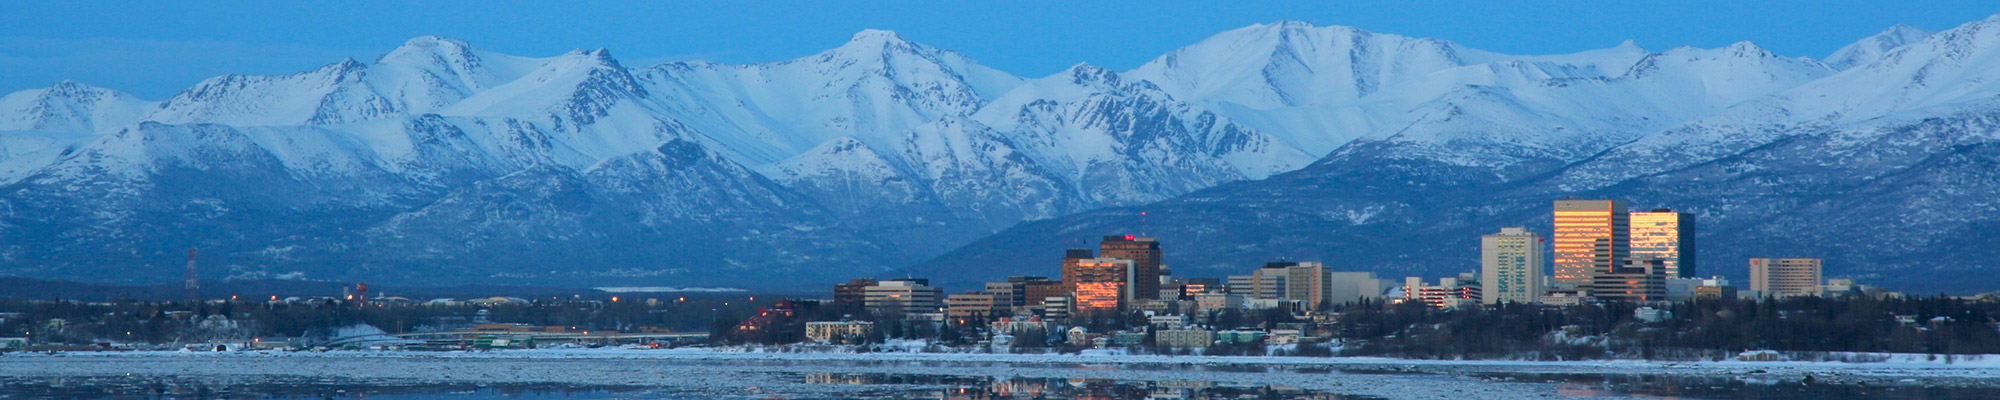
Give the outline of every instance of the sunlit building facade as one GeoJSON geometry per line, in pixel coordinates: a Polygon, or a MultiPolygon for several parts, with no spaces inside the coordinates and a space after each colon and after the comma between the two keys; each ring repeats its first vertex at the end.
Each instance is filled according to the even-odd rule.
{"type": "Polygon", "coordinates": [[[1590,285],[1590,276],[1595,273],[1608,272],[1629,257],[1629,216],[1624,202],[1612,200],[1558,200],[1554,204],[1553,256],[1554,254],[1554,283],[1581,287],[1590,285]]]}
{"type": "Polygon", "coordinates": [[[1668,278],[1691,278],[1696,276],[1696,244],[1695,239],[1696,227],[1694,215],[1662,208],[1644,212],[1631,212],[1629,218],[1630,256],[1635,257],[1651,257],[1662,261],[1668,278]]]}
{"type": "Polygon", "coordinates": [[[1071,260],[1070,269],[1065,271],[1065,277],[1073,288],[1074,307],[1077,314],[1091,314],[1108,311],[1115,312],[1139,297],[1136,286],[1130,283],[1138,279],[1136,263],[1132,260],[1105,257],[1071,260]]]}
{"type": "Polygon", "coordinates": [[[1077,314],[1093,315],[1110,312],[1116,312],[1120,305],[1120,298],[1126,287],[1123,282],[1082,282],[1076,284],[1074,295],[1074,308],[1077,314]]]}

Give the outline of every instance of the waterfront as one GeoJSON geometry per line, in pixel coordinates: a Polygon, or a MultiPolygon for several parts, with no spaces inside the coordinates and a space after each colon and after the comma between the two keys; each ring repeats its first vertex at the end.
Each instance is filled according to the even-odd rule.
{"type": "Polygon", "coordinates": [[[11,354],[0,360],[0,398],[148,399],[152,398],[415,399],[640,399],[787,398],[791,399],[1246,398],[1266,399],[1603,398],[1656,397],[1727,399],[1967,399],[2000,397],[2000,371],[1985,361],[1954,364],[1733,363],[1420,361],[1352,358],[1190,357],[1087,355],[737,353],[706,351],[549,351],[422,353],[389,352],[11,354]]]}

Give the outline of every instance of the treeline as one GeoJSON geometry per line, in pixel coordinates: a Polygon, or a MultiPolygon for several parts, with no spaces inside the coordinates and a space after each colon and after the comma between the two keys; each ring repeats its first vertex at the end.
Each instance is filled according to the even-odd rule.
{"type": "Polygon", "coordinates": [[[291,337],[326,338],[342,327],[365,324],[393,333],[464,328],[480,322],[521,323],[542,326],[573,326],[579,329],[633,331],[648,327],[690,332],[724,331],[755,311],[757,305],[746,296],[692,296],[616,301],[545,299],[530,302],[484,305],[368,304],[327,300],[296,302],[149,302],[128,300],[107,302],[47,301],[0,299],[0,337],[26,337],[38,344],[147,343],[164,344],[291,337]]]}
{"type": "Polygon", "coordinates": [[[2000,303],[1969,301],[1945,297],[1880,299],[1804,297],[1770,301],[1692,301],[1652,306],[1672,313],[1670,318],[1654,323],[1635,318],[1636,304],[1614,303],[1561,307],[1508,304],[1487,308],[1433,309],[1414,304],[1360,304],[1344,308],[1333,336],[1343,343],[1341,355],[1372,355],[1417,358],[1508,358],[1565,359],[1633,358],[1656,359],[1713,359],[1731,356],[1745,350],[1774,350],[1792,352],[1882,352],[1942,354],[2000,354],[2000,303]]]}

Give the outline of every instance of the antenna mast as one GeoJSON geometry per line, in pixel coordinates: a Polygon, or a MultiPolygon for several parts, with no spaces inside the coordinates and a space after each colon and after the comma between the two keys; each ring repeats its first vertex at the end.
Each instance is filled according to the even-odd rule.
{"type": "Polygon", "coordinates": [[[1149,222],[1147,217],[1149,213],[1145,211],[1141,211],[1140,217],[1141,223],[1140,236],[1144,237],[1149,236],[1149,231],[1150,227],[1149,222]]]}
{"type": "Polygon", "coordinates": [[[187,252],[188,261],[187,266],[187,276],[184,288],[186,300],[190,302],[194,302],[198,300],[198,292],[199,288],[196,271],[196,258],[197,250],[191,247],[187,252]]]}

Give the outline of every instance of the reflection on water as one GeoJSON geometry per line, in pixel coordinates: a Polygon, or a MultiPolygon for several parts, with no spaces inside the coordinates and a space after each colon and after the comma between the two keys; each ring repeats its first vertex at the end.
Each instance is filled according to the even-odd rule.
{"type": "Polygon", "coordinates": [[[1486,398],[1640,397],[1701,399],[1812,400],[1878,399],[1913,400],[2000,399],[2000,382],[1939,374],[1892,375],[1833,372],[1816,377],[1793,371],[1702,369],[1617,373],[1581,368],[1558,369],[1511,366],[1382,364],[1337,366],[1018,364],[950,362],[899,362],[708,361],[610,364],[559,360],[504,361],[531,364],[497,368],[474,361],[417,361],[428,368],[446,368],[445,363],[465,362],[487,380],[511,380],[558,383],[453,383],[451,379],[347,378],[296,375],[302,370],[264,374],[183,375],[168,373],[83,377],[0,377],[0,399],[390,399],[426,400],[539,399],[844,399],[867,400],[916,399],[1368,399],[1364,397],[1277,385],[1302,384],[1400,396],[1486,398]],[[592,385],[531,374],[517,377],[485,375],[489,372],[582,369],[584,374],[626,374],[615,379],[593,380],[625,386],[592,385]],[[1018,375],[1091,376],[1087,378],[1022,377],[1018,375]],[[670,379],[624,379],[650,376],[670,379]]]}
{"type": "Polygon", "coordinates": [[[1993,387],[1992,382],[1982,385],[1971,382],[1942,382],[1927,384],[1849,377],[1814,377],[1768,374],[1758,371],[1729,375],[1532,373],[1475,373],[1470,376],[1491,380],[1554,383],[1558,395],[1580,397],[1618,395],[1665,398],[1710,399],[1803,400],[1874,399],[1897,400],[1947,400],[2000,399],[2000,387],[1993,387]]]}
{"type": "Polygon", "coordinates": [[[28,379],[0,378],[0,399],[361,399],[392,400],[447,399],[454,400],[497,399],[847,399],[875,400],[898,399],[1075,399],[1129,400],[1144,399],[1366,399],[1370,398],[1319,393],[1296,388],[1230,384],[1202,381],[1132,382],[1096,379],[1000,378],[968,376],[882,374],[809,373],[796,375],[795,385],[748,386],[726,390],[708,389],[704,391],[656,387],[581,386],[549,384],[484,385],[410,382],[406,384],[357,384],[298,379],[267,379],[251,382],[225,382],[119,377],[28,379]]]}
{"type": "Polygon", "coordinates": [[[1262,385],[1243,385],[1204,381],[1155,381],[1137,382],[1096,379],[1011,378],[999,379],[984,377],[888,374],[812,373],[804,375],[804,383],[823,385],[869,385],[918,386],[914,388],[889,389],[875,392],[863,392],[868,398],[965,400],[996,399],[1190,399],[1367,399],[1363,397],[1322,393],[1296,388],[1262,385]]]}
{"type": "MultiPolygon", "coordinates": [[[[521,384],[487,385],[438,383],[412,384],[340,384],[303,379],[289,380],[264,380],[252,382],[220,382],[179,379],[136,379],[124,377],[102,377],[35,379],[17,379],[0,377],[0,399],[477,399],[498,398],[523,399],[620,399],[645,390],[637,387],[597,386],[584,387],[554,384],[521,384]]],[[[705,397],[673,397],[669,392],[643,398],[672,399],[705,397]]]]}

